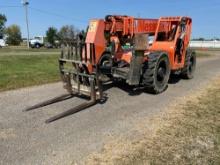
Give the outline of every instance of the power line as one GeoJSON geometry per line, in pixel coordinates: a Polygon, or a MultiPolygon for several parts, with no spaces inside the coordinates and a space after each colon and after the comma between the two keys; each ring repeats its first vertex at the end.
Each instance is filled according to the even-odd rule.
{"type": "Polygon", "coordinates": [[[39,12],[45,14],[54,16],[67,19],[70,19],[76,22],[85,23],[89,22],[88,21],[79,19],[66,16],[51,12],[36,8],[30,7],[29,8],[29,9],[39,12]]]}
{"type": "MultiPolygon", "coordinates": [[[[70,17],[63,15],[57,13],[51,12],[44,10],[32,7],[29,6],[29,9],[32,10],[37,11],[37,12],[53,16],[67,19],[72,20],[76,22],[79,22],[85,24],[83,23],[88,23],[88,21],[75,18],[70,17]]],[[[8,5],[0,5],[0,8],[20,8],[23,6],[8,5]]]]}
{"type": "Polygon", "coordinates": [[[23,6],[19,6],[7,5],[0,5],[0,8],[21,8],[23,6]]]}

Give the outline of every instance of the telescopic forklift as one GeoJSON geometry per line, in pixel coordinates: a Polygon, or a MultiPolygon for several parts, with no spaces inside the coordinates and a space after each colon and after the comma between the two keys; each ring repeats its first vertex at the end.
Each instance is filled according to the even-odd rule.
{"type": "Polygon", "coordinates": [[[86,96],[90,97],[90,101],[86,102],[46,120],[46,124],[84,109],[104,100],[106,96],[103,91],[103,86],[106,80],[114,81],[123,80],[129,85],[135,87],[143,87],[150,93],[158,94],[166,90],[171,73],[178,73],[178,75],[186,79],[193,79],[196,63],[196,56],[194,51],[190,50],[188,46],[190,40],[192,23],[192,19],[188,17],[162,17],[158,19],[151,19],[135,18],[130,16],[114,15],[108,15],[103,19],[95,19],[91,20],[85,37],[80,34],[75,42],[69,43],[65,43],[62,48],[61,55],[59,59],[59,67],[61,78],[68,93],[24,109],[28,111],[76,96],[86,96]]]}

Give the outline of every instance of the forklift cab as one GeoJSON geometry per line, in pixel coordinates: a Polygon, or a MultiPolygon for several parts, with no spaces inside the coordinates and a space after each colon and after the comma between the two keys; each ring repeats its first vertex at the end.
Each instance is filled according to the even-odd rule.
{"type": "Polygon", "coordinates": [[[159,47],[161,51],[164,51],[168,53],[170,61],[171,69],[174,70],[178,70],[178,69],[183,67],[184,65],[186,49],[186,45],[188,45],[189,40],[190,40],[187,34],[187,33],[191,33],[191,19],[190,19],[186,17],[163,17],[159,19],[159,21],[158,26],[155,35],[155,39],[152,45],[151,50],[156,51],[157,49],[157,52],[159,47]]]}

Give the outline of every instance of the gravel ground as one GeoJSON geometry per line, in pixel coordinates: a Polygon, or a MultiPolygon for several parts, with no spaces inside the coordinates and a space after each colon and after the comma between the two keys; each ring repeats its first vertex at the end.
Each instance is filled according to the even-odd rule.
{"type": "Polygon", "coordinates": [[[108,139],[120,136],[130,136],[135,134],[132,130],[133,125],[141,119],[163,111],[167,106],[175,102],[175,100],[190,94],[199,89],[204,87],[209,83],[211,78],[215,77],[220,75],[220,56],[198,59],[197,71],[194,79],[189,81],[187,80],[177,80],[169,84],[169,88],[163,93],[159,95],[152,95],[142,92],[134,94],[123,85],[119,85],[116,87],[110,87],[106,92],[108,96],[108,101],[104,104],[99,104],[80,112],[49,124],[43,123],[47,118],[72,107],[84,101],[76,97],[71,99],[29,112],[22,112],[22,109],[33,104],[64,93],[61,83],[50,84],[0,93],[0,164],[54,164],[70,164],[74,162],[80,162],[91,153],[100,150],[108,139]]]}

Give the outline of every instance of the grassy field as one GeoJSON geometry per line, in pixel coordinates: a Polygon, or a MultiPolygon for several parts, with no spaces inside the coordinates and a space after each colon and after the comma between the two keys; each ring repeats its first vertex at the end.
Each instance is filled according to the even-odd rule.
{"type": "MultiPolygon", "coordinates": [[[[27,48],[23,47],[8,47],[0,49],[0,91],[9,90],[33,85],[37,85],[52,82],[59,80],[58,69],[58,64],[57,60],[61,50],[55,49],[32,49],[28,50],[27,48]]],[[[205,51],[199,51],[197,54],[198,57],[210,56],[210,54],[205,51]]]]}
{"type": "Polygon", "coordinates": [[[25,49],[11,49],[7,48],[9,49],[0,49],[0,91],[19,88],[28,86],[35,85],[52,82],[57,81],[61,78],[59,78],[58,65],[58,58],[59,50],[33,49],[29,50],[25,49]]]}
{"type": "Polygon", "coordinates": [[[58,55],[60,54],[60,50],[58,49],[43,49],[45,48],[37,49],[31,49],[27,50],[29,49],[22,47],[8,47],[0,49],[0,56],[4,56],[17,55],[47,55],[54,54],[58,55]]]}
{"type": "MultiPolygon", "coordinates": [[[[178,107],[174,107],[168,110],[164,116],[160,117],[156,117],[149,122],[155,126],[152,132],[147,129],[141,129],[143,135],[134,140],[121,139],[106,145],[101,153],[94,154],[88,159],[87,164],[129,164],[142,165],[150,164],[154,165],[169,164],[183,164],[220,165],[220,89],[220,79],[219,79],[207,89],[201,93],[188,98],[182,105],[178,104],[178,107]]],[[[147,125],[147,119],[143,122],[147,125]]]]}
{"type": "Polygon", "coordinates": [[[196,52],[196,56],[199,58],[208,57],[212,57],[214,54],[212,52],[208,51],[201,51],[197,50],[196,52]]]}

